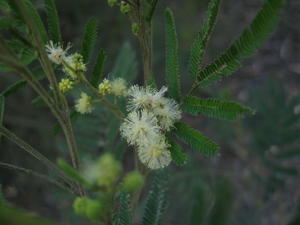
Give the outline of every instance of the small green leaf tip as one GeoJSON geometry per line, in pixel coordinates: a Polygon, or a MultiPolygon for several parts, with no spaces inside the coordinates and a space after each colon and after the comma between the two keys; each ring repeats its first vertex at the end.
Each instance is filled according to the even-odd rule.
{"type": "Polygon", "coordinates": [[[144,178],[142,174],[137,171],[131,171],[133,172],[129,172],[124,178],[123,182],[123,186],[122,186],[125,191],[130,192],[135,192],[139,190],[143,187],[144,183],[144,178]]]}
{"type": "Polygon", "coordinates": [[[117,0],[107,0],[108,5],[111,7],[115,6],[117,4],[117,0]]]}
{"type": "Polygon", "coordinates": [[[132,33],[136,36],[138,36],[139,32],[139,27],[138,23],[133,23],[131,26],[132,33]]]}
{"type": "Polygon", "coordinates": [[[131,10],[131,6],[127,3],[123,1],[122,1],[120,5],[120,12],[125,15],[129,13],[131,10]]]}

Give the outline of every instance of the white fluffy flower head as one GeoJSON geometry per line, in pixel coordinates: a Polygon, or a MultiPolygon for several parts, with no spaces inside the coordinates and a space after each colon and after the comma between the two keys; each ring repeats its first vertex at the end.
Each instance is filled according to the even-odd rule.
{"type": "Polygon", "coordinates": [[[78,100],[76,105],[75,106],[76,111],[82,114],[84,114],[91,113],[93,109],[92,105],[92,101],[91,97],[86,94],[87,93],[82,92],[81,95],[80,99],[78,100]]]}
{"type": "Polygon", "coordinates": [[[146,143],[158,134],[160,133],[160,128],[157,124],[157,120],[155,116],[151,113],[145,110],[141,110],[143,111],[134,111],[130,113],[121,125],[120,129],[121,133],[122,136],[126,139],[129,144],[140,146],[145,144],[146,143]]]}
{"type": "Polygon", "coordinates": [[[167,87],[162,87],[160,91],[156,91],[156,90],[148,86],[146,88],[137,86],[138,85],[133,85],[129,91],[129,99],[128,110],[137,110],[142,109],[151,110],[161,104],[161,99],[166,91],[167,91],[167,87]]]}
{"type": "Polygon", "coordinates": [[[58,43],[53,43],[52,39],[45,47],[48,54],[49,59],[54,63],[60,65],[65,60],[67,56],[67,52],[70,48],[70,45],[67,46],[66,49],[63,49],[62,45],[58,43]]]}
{"type": "Polygon", "coordinates": [[[172,99],[162,97],[161,100],[160,98],[161,103],[160,105],[154,108],[154,113],[156,116],[158,120],[159,124],[163,130],[168,131],[172,128],[175,122],[181,119],[181,112],[177,103],[172,99]]]}
{"type": "Polygon", "coordinates": [[[168,149],[169,145],[168,144],[163,136],[157,136],[157,138],[155,138],[150,142],[144,146],[140,146],[138,150],[138,155],[141,162],[145,165],[151,169],[158,169],[163,168],[169,165],[172,159],[171,156],[170,152],[168,149]]]}

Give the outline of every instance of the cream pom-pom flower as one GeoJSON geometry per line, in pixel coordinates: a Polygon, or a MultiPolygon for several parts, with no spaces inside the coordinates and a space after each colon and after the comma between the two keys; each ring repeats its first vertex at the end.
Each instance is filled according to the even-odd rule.
{"type": "Polygon", "coordinates": [[[88,95],[86,93],[82,92],[81,95],[80,99],[78,99],[77,104],[75,106],[76,111],[82,114],[84,114],[91,113],[93,109],[92,102],[92,98],[88,95]]]}
{"type": "Polygon", "coordinates": [[[154,108],[154,113],[156,116],[158,120],[159,124],[163,130],[168,131],[172,128],[175,122],[181,119],[181,112],[179,108],[179,105],[172,99],[162,97],[161,100],[160,98],[161,103],[160,105],[154,108]]]}
{"type": "Polygon", "coordinates": [[[138,155],[141,162],[145,165],[151,169],[158,169],[163,168],[169,165],[172,160],[170,152],[168,149],[169,145],[166,141],[164,137],[165,136],[159,135],[146,144],[138,148],[138,155]]]}
{"type": "Polygon", "coordinates": [[[138,146],[142,145],[146,143],[158,134],[160,133],[160,127],[158,126],[156,117],[151,113],[145,110],[141,110],[143,111],[134,111],[128,114],[127,118],[125,119],[120,128],[121,134],[127,141],[129,144],[138,146]]]}
{"type": "Polygon", "coordinates": [[[153,110],[153,109],[161,104],[161,99],[166,91],[167,91],[167,87],[163,87],[158,91],[148,86],[146,88],[135,85],[130,88],[128,95],[129,95],[128,108],[129,111],[142,109],[153,110]]]}
{"type": "Polygon", "coordinates": [[[54,63],[59,65],[63,63],[63,62],[67,57],[67,52],[70,48],[72,46],[68,45],[65,50],[60,43],[53,43],[52,39],[46,46],[45,44],[46,51],[48,55],[48,58],[54,63]]]}

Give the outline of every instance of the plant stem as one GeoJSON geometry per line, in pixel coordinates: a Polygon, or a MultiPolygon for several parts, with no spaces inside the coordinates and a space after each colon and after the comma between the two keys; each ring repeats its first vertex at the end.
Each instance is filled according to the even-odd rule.
{"type": "Polygon", "coordinates": [[[69,192],[74,194],[73,190],[64,185],[63,183],[56,180],[48,176],[37,172],[30,169],[25,168],[17,166],[12,164],[1,162],[0,163],[0,167],[1,167],[18,171],[23,172],[29,175],[32,175],[44,180],[48,181],[48,182],[53,184],[60,188],[64,189],[65,190],[69,191],[69,192]]]}
{"type": "Polygon", "coordinates": [[[142,54],[143,60],[143,61],[144,83],[147,84],[147,82],[153,74],[152,67],[152,55],[153,51],[152,42],[152,16],[154,12],[154,10],[151,14],[151,19],[147,20],[144,17],[143,12],[142,14],[141,4],[138,2],[137,6],[135,7],[134,8],[131,20],[133,21],[131,22],[137,22],[139,26],[138,38],[142,54]]]}
{"type": "Polygon", "coordinates": [[[13,133],[6,128],[2,126],[0,126],[0,133],[2,134],[8,139],[17,145],[31,155],[37,159],[50,169],[51,169],[61,176],[62,179],[67,183],[72,186],[73,184],[65,173],[60,169],[53,163],[38,151],[32,147],[32,146],[25,142],[13,133]]]}

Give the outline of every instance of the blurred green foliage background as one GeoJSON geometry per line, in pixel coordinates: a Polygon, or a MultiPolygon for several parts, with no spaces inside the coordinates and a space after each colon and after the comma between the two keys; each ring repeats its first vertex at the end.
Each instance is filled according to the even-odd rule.
{"type": "MultiPolygon", "coordinates": [[[[258,52],[255,56],[245,61],[243,67],[232,76],[209,88],[198,90],[197,95],[205,97],[214,96],[225,99],[230,98],[252,107],[256,112],[255,116],[234,122],[219,121],[203,117],[199,119],[189,116],[184,118],[208,136],[220,144],[222,154],[219,158],[208,159],[195,154],[189,158],[188,164],[181,168],[174,166],[170,167],[169,196],[169,204],[164,224],[216,224],[254,225],[299,224],[291,222],[297,212],[300,201],[299,177],[300,161],[299,119],[300,115],[300,27],[297,23],[300,19],[300,2],[288,0],[283,12],[281,21],[277,30],[258,52]],[[224,210],[218,210],[212,203],[221,198],[219,207],[224,210]],[[209,212],[217,219],[213,220],[209,219],[206,214],[211,209],[216,210],[209,212]]],[[[79,46],[85,23],[92,16],[98,19],[100,26],[99,32],[101,39],[97,45],[105,49],[108,55],[105,73],[112,76],[123,72],[137,74],[137,83],[141,76],[141,57],[136,39],[131,33],[129,20],[118,12],[118,8],[109,8],[105,0],[87,0],[83,1],[59,0],[57,4],[60,17],[63,37],[66,43],[71,42],[74,50],[79,46]],[[122,48],[124,62],[126,71],[112,70],[122,48]]],[[[0,178],[5,198],[16,205],[34,212],[63,224],[81,224],[71,211],[72,197],[33,177],[5,169],[0,169],[0,178]]],[[[35,95],[31,89],[25,88],[7,99],[5,125],[10,128],[53,160],[64,153],[64,144],[59,134],[55,132],[54,121],[47,109],[30,104],[35,95]]],[[[164,32],[163,18],[165,6],[171,7],[175,14],[179,38],[181,62],[186,67],[190,46],[204,18],[208,0],[199,1],[195,0],[179,1],[166,0],[160,1],[154,23],[154,77],[162,85],[164,77],[164,32]]],[[[93,115],[86,118],[80,118],[76,123],[76,131],[82,156],[87,160],[100,154],[104,151],[116,152],[121,159],[122,154],[129,169],[132,165],[131,155],[117,150],[121,147],[115,145],[120,141],[116,137],[118,124],[104,123],[107,114],[99,107],[93,115]]],[[[211,40],[206,60],[208,62],[224,50],[234,38],[251,20],[263,2],[262,0],[227,0],[223,3],[216,30],[211,40]]],[[[1,139],[0,161],[8,162],[31,169],[47,172],[42,166],[5,139],[1,139]]],[[[17,74],[1,72],[0,92],[6,87],[18,79],[17,74]]],[[[43,0],[36,0],[35,4],[43,16],[43,0]]],[[[183,79],[188,87],[187,71],[181,71],[183,79]]]]}

